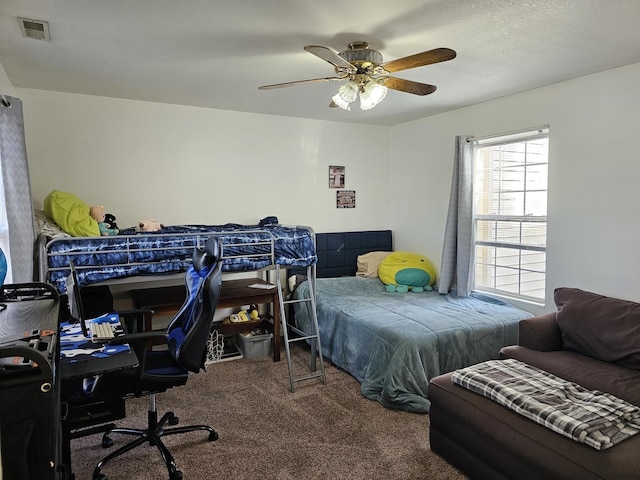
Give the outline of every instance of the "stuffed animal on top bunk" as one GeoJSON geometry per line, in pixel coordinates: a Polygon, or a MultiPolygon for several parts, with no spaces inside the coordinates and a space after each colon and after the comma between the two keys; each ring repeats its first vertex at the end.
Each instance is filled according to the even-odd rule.
{"type": "Polygon", "coordinates": [[[431,291],[435,282],[437,273],[436,269],[432,262],[426,257],[418,254],[409,252],[398,251],[390,254],[382,260],[378,268],[378,275],[380,279],[385,285],[386,290],[390,292],[405,293],[409,291],[418,292],[431,291]]]}
{"type": "Polygon", "coordinates": [[[116,217],[113,215],[109,213],[105,213],[105,218],[104,222],[107,224],[108,228],[113,229],[119,230],[119,228],[116,222],[116,217]]]}
{"type": "Polygon", "coordinates": [[[135,232],[154,232],[162,230],[164,227],[164,225],[154,219],[148,219],[146,220],[139,221],[135,228],[135,232]]]}
{"type": "MultiPolygon", "coordinates": [[[[99,231],[101,236],[109,236],[116,235],[120,232],[118,228],[111,228],[111,224],[106,222],[106,215],[105,211],[104,206],[100,205],[98,206],[91,206],[89,212],[91,217],[98,222],[99,231]]],[[[110,214],[107,214],[111,217],[115,220],[114,216],[110,214]]]]}

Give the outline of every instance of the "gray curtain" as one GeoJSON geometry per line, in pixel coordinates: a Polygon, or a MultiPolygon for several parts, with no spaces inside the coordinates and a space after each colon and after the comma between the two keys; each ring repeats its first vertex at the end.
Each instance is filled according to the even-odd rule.
{"type": "Polygon", "coordinates": [[[34,281],[34,254],[35,234],[29,172],[27,160],[22,105],[21,100],[8,96],[1,96],[0,101],[0,166],[2,173],[4,192],[4,197],[9,233],[10,262],[12,274],[12,282],[17,283],[34,281]]]}
{"type": "Polygon", "coordinates": [[[473,160],[472,155],[473,150],[470,136],[457,136],[455,140],[455,150],[453,174],[448,214],[446,226],[438,289],[439,293],[444,294],[455,288],[459,296],[469,296],[473,283],[474,234],[473,221],[473,160]]]}

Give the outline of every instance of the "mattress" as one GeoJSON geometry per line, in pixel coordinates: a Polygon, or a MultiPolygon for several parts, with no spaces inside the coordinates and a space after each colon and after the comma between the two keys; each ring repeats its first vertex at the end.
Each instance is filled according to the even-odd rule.
{"type": "Polygon", "coordinates": [[[207,236],[214,234],[219,235],[223,248],[223,271],[230,272],[252,271],[279,265],[285,267],[306,267],[317,262],[314,234],[310,228],[269,225],[263,227],[227,224],[218,226],[198,225],[165,226],[160,232],[146,233],[126,232],[132,234],[100,237],[84,237],[58,238],[46,243],[44,251],[39,253],[41,279],[54,285],[60,293],[66,292],[65,281],[69,273],[69,265],[72,261],[78,269],[78,284],[82,287],[101,282],[138,275],[158,275],[185,271],[190,265],[194,247],[203,246],[207,236]]]}
{"type": "MultiPolygon", "coordinates": [[[[428,413],[430,404],[427,394],[429,380],[440,374],[487,360],[498,358],[500,347],[517,343],[519,321],[532,315],[506,302],[485,295],[475,294],[469,297],[458,297],[452,294],[444,295],[432,292],[398,294],[387,292],[380,279],[356,277],[316,278],[317,315],[323,355],[338,367],[348,372],[360,382],[362,394],[367,398],[378,401],[385,407],[419,413],[428,413]]],[[[297,328],[307,332],[312,331],[309,308],[305,304],[293,303],[297,328]]],[[[308,298],[308,285],[305,281],[294,291],[294,298],[308,298]]]]}

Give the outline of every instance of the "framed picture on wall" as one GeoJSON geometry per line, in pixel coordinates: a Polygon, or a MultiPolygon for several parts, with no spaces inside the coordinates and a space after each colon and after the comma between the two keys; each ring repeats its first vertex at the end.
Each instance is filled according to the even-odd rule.
{"type": "Polygon", "coordinates": [[[337,208],[355,208],[356,204],[356,194],[355,190],[342,190],[337,192],[337,208]]]}
{"type": "Polygon", "coordinates": [[[329,166],[329,188],[345,188],[345,166],[329,166]]]}

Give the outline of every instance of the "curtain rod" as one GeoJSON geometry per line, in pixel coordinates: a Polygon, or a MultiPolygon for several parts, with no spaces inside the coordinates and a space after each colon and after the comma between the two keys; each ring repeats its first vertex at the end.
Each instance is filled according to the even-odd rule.
{"type": "Polygon", "coordinates": [[[6,98],[4,94],[0,93],[0,104],[1,102],[2,106],[7,107],[7,108],[11,106],[11,102],[6,98]]]}
{"type": "Polygon", "coordinates": [[[542,126],[523,129],[502,133],[500,134],[488,135],[480,137],[476,137],[472,135],[468,136],[467,142],[480,142],[484,140],[493,139],[498,139],[503,137],[507,137],[522,134],[528,132],[538,131],[540,134],[544,133],[548,133],[549,125],[542,125],[542,126]]]}

